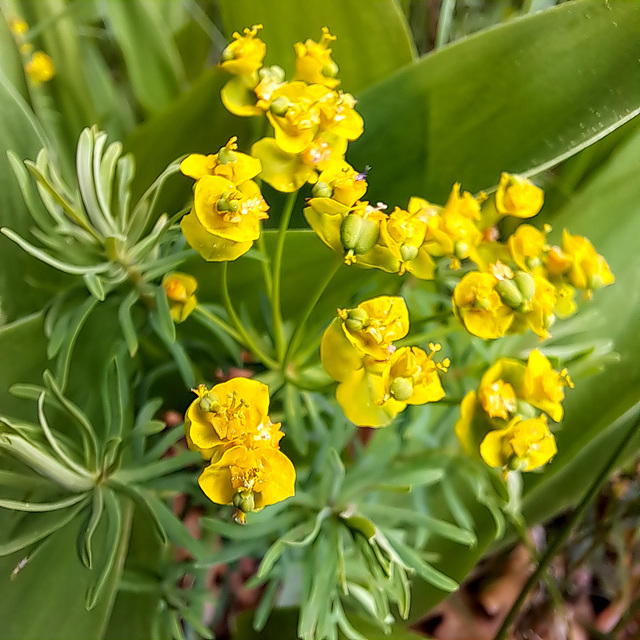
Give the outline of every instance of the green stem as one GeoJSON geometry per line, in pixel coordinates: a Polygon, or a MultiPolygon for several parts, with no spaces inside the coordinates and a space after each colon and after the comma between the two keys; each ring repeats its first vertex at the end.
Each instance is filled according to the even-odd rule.
{"type": "MultiPolygon", "coordinates": [[[[432,331],[421,332],[417,334],[413,334],[395,342],[395,346],[399,347],[416,345],[416,343],[433,337],[434,329],[430,330],[432,331]]],[[[448,309],[428,317],[420,321],[420,325],[425,325],[434,322],[439,322],[446,320],[454,315],[452,309],[448,309]]]]}
{"type": "Polygon", "coordinates": [[[294,192],[288,195],[282,214],[279,226],[276,248],[273,263],[273,279],[271,301],[272,310],[273,330],[276,347],[276,352],[279,360],[282,361],[284,354],[285,347],[284,342],[284,332],[281,308],[281,279],[282,263],[286,234],[293,211],[298,192],[294,192]]]}
{"type": "Polygon", "coordinates": [[[341,256],[326,274],[324,279],[309,302],[301,319],[298,323],[288,343],[282,366],[283,373],[287,364],[295,354],[298,347],[303,330],[308,320],[322,296],[333,279],[338,270],[343,263],[341,256]]]}
{"type": "Polygon", "coordinates": [[[509,631],[530,591],[536,585],[554,557],[567,539],[573,529],[582,518],[590,504],[597,496],[604,484],[622,456],[635,431],[640,427],[640,418],[633,422],[631,427],[624,435],[602,470],[563,528],[549,546],[541,558],[537,567],[525,584],[493,640],[505,640],[509,631]]]}
{"type": "Polygon", "coordinates": [[[198,304],[194,309],[194,313],[203,317],[217,326],[239,343],[243,342],[243,338],[238,332],[225,322],[214,314],[208,311],[198,304]]]}
{"type": "Polygon", "coordinates": [[[249,349],[260,358],[263,363],[269,367],[275,369],[279,368],[278,363],[264,352],[254,341],[245,329],[232,304],[229,293],[228,284],[228,262],[222,262],[222,292],[224,305],[231,320],[236,328],[239,335],[241,336],[243,345],[249,349]]]}
{"type": "MultiPolygon", "coordinates": [[[[271,298],[273,285],[271,272],[269,268],[269,263],[261,260],[260,263],[263,274],[263,278],[267,295],[270,300],[271,298]]],[[[259,250],[263,255],[267,256],[266,246],[262,232],[257,241],[259,250]]]]}

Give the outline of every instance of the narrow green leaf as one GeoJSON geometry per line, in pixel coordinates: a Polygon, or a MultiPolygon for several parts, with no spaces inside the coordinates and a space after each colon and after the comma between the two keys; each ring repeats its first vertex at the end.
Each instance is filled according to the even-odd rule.
{"type": "Polygon", "coordinates": [[[93,551],[92,544],[95,533],[101,520],[104,509],[104,489],[99,485],[93,490],[91,511],[84,531],[80,539],[80,553],[82,562],[87,568],[91,569],[93,565],[93,551]]]}
{"type": "Polygon", "coordinates": [[[158,521],[165,532],[167,537],[175,544],[187,550],[197,560],[205,557],[206,553],[204,546],[200,541],[195,539],[178,518],[176,518],[167,506],[158,498],[150,492],[145,492],[145,496],[158,521]]]}
{"type": "Polygon", "coordinates": [[[114,492],[110,488],[105,488],[103,497],[107,524],[105,538],[99,564],[96,568],[97,576],[94,582],[90,586],[86,594],[86,604],[87,610],[93,609],[101,597],[111,574],[115,569],[118,561],[121,542],[121,537],[123,533],[123,516],[120,504],[114,492]]]}
{"type": "Polygon", "coordinates": [[[18,500],[10,500],[0,499],[0,508],[3,508],[16,511],[36,513],[54,511],[60,510],[76,504],[85,498],[85,494],[78,494],[57,501],[45,503],[37,503],[18,500]]]}
{"type": "Polygon", "coordinates": [[[269,583],[263,594],[254,616],[253,621],[253,629],[258,632],[263,630],[275,605],[275,600],[280,582],[276,579],[272,579],[269,583]]]}
{"type": "Polygon", "coordinates": [[[287,383],[284,387],[284,395],[283,402],[286,422],[285,429],[286,434],[290,436],[293,443],[296,448],[301,454],[305,455],[309,446],[302,409],[302,403],[300,397],[300,391],[292,384],[287,383]]]}
{"type": "Polygon", "coordinates": [[[159,286],[154,293],[154,298],[156,302],[156,307],[151,313],[151,317],[155,320],[154,324],[154,328],[159,334],[165,342],[174,343],[176,338],[175,325],[170,313],[170,309],[167,296],[163,288],[159,286]]]}
{"type": "Polygon", "coordinates": [[[124,469],[119,472],[116,477],[120,482],[133,483],[139,483],[178,471],[189,465],[193,464],[201,459],[199,452],[185,451],[172,457],[153,462],[151,464],[124,469]]]}
{"type": "Polygon", "coordinates": [[[11,533],[10,538],[0,543],[0,556],[5,556],[25,548],[62,528],[74,518],[86,505],[88,500],[86,496],[80,503],[69,509],[54,511],[43,514],[25,516],[11,533]]]}
{"type": "Polygon", "coordinates": [[[134,357],[137,352],[138,346],[138,341],[137,332],[132,315],[132,308],[139,298],[138,291],[132,290],[121,302],[118,309],[118,316],[123,335],[125,339],[130,356],[134,357]]]}
{"type": "Polygon", "coordinates": [[[83,275],[83,279],[87,288],[93,297],[100,301],[104,301],[106,295],[104,285],[100,277],[94,273],[86,273],[83,275]]]}

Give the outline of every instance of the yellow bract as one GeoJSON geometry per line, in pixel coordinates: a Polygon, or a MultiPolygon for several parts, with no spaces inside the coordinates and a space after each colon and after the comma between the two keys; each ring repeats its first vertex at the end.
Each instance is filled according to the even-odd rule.
{"type": "Polygon", "coordinates": [[[562,402],[564,398],[564,387],[568,386],[573,389],[573,384],[565,368],[560,372],[556,372],[549,361],[537,348],[530,353],[525,372],[522,389],[522,397],[530,404],[548,414],[555,422],[559,422],[563,415],[562,402]]]}
{"type": "Polygon", "coordinates": [[[183,322],[191,313],[195,308],[197,304],[197,300],[194,294],[197,288],[197,282],[195,278],[187,274],[174,272],[165,275],[163,279],[162,284],[169,302],[171,316],[174,321],[178,323],[183,322]]]}
{"type": "Polygon", "coordinates": [[[520,416],[516,416],[506,428],[489,431],[480,445],[480,455],[489,466],[510,470],[530,471],[540,467],[550,461],[557,451],[555,440],[548,427],[545,416],[524,420],[520,416]]]}
{"type": "Polygon", "coordinates": [[[319,42],[308,39],[303,43],[294,44],[296,55],[296,79],[312,84],[322,84],[330,88],[334,88],[341,82],[335,77],[338,72],[338,67],[331,57],[331,49],[327,46],[336,39],[327,28],[322,27],[322,36],[319,42]]]}
{"type": "Polygon", "coordinates": [[[188,409],[185,416],[185,433],[189,448],[200,452],[204,459],[212,461],[199,478],[199,484],[209,499],[219,504],[233,504],[239,511],[240,520],[244,519],[244,514],[284,499],[294,494],[295,470],[289,459],[279,451],[279,441],[283,436],[279,423],[272,423],[268,415],[269,407],[269,391],[267,386],[255,380],[243,378],[235,378],[209,389],[203,384],[194,390],[197,396],[188,409]]]}
{"type": "Polygon", "coordinates": [[[513,309],[505,304],[496,290],[499,280],[493,275],[488,273],[472,272],[465,275],[455,288],[452,299],[454,312],[470,333],[484,339],[491,339],[501,337],[506,333],[513,321],[514,315],[513,309]]]}
{"type": "Polygon", "coordinates": [[[571,261],[571,266],[567,275],[569,282],[578,289],[588,290],[597,289],[614,282],[615,279],[605,259],[595,251],[594,247],[586,238],[571,234],[564,229],[562,237],[562,251],[571,261]]]}
{"type": "Polygon", "coordinates": [[[506,173],[502,173],[498,189],[495,195],[495,207],[499,214],[523,218],[535,217],[542,207],[544,199],[544,195],[542,190],[527,179],[517,175],[513,175],[506,173]]]}
{"type": "Polygon", "coordinates": [[[251,29],[245,28],[242,35],[236,31],[233,34],[234,41],[226,47],[222,54],[219,66],[227,72],[236,75],[250,75],[258,71],[262,65],[262,62],[266,53],[266,45],[257,36],[258,31],[262,29],[262,25],[258,24],[253,26],[251,29]]]}
{"type": "Polygon", "coordinates": [[[328,374],[339,382],[336,392],[336,397],[347,418],[359,426],[380,427],[386,425],[409,404],[421,404],[441,400],[444,394],[438,371],[447,371],[449,360],[438,363],[433,361],[434,354],[441,349],[439,345],[430,345],[430,354],[417,347],[406,347],[396,350],[392,342],[405,336],[409,328],[408,312],[404,300],[398,297],[381,297],[364,302],[352,310],[338,310],[338,316],[326,330],[321,343],[321,361],[328,374]]]}

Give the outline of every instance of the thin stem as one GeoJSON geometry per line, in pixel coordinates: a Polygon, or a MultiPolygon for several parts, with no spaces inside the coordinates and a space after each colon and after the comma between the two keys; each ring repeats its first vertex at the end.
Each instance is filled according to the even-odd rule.
{"type": "Polygon", "coordinates": [[[243,345],[252,351],[257,355],[264,364],[274,369],[278,368],[278,363],[264,352],[254,341],[245,329],[231,302],[228,286],[228,262],[222,262],[222,292],[224,305],[231,320],[236,328],[239,335],[241,336],[243,345]]]}
{"type": "Polygon", "coordinates": [[[556,554],[567,539],[573,529],[581,519],[592,501],[598,494],[624,452],[629,441],[640,426],[640,418],[633,422],[631,427],[623,437],[604,467],[590,487],[588,491],[563,528],[546,550],[535,570],[525,584],[493,640],[505,640],[509,631],[529,593],[539,580],[556,554]]]}
{"type": "Polygon", "coordinates": [[[435,48],[438,49],[449,41],[452,22],[456,4],[456,0],[444,0],[442,2],[438,19],[436,39],[435,44],[435,48]]]}
{"type": "Polygon", "coordinates": [[[239,343],[243,342],[242,336],[234,329],[224,321],[214,314],[206,310],[205,308],[198,304],[194,309],[194,313],[201,316],[217,326],[239,343]]]}
{"type": "MultiPolygon", "coordinates": [[[[272,276],[269,267],[269,263],[261,260],[260,263],[263,274],[263,278],[267,295],[271,299],[272,292],[273,288],[272,276]]],[[[259,250],[263,255],[267,256],[266,246],[262,232],[257,241],[259,250]]]]}
{"type": "Polygon", "coordinates": [[[294,207],[298,192],[294,192],[288,195],[282,214],[279,227],[276,248],[273,263],[273,280],[271,300],[272,310],[273,330],[276,347],[276,352],[279,360],[283,359],[285,347],[284,342],[284,333],[281,308],[281,279],[282,263],[286,234],[294,207]]]}
{"type": "Polygon", "coordinates": [[[289,341],[283,361],[282,366],[283,373],[286,368],[286,365],[295,354],[298,347],[303,330],[309,318],[343,262],[341,257],[335,263],[333,267],[327,271],[324,279],[309,302],[301,319],[298,323],[289,341]]]}

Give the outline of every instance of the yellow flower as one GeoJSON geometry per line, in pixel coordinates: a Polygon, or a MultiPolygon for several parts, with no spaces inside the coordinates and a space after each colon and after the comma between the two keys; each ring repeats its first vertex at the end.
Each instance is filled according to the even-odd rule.
{"type": "Polygon", "coordinates": [[[320,128],[321,117],[319,105],[320,99],[325,98],[333,92],[320,84],[308,85],[303,82],[290,82],[279,88],[273,93],[271,105],[267,117],[274,128],[276,144],[284,151],[293,154],[302,153],[316,137],[320,128]]]}
{"type": "Polygon", "coordinates": [[[55,68],[52,60],[46,53],[37,50],[33,55],[32,59],[25,66],[26,74],[35,85],[46,82],[53,78],[55,74],[55,68]]]}
{"type": "Polygon", "coordinates": [[[347,163],[343,161],[334,164],[321,173],[314,188],[314,192],[321,193],[323,197],[328,197],[351,208],[366,193],[367,187],[366,174],[357,171],[347,163]]]}
{"type": "Polygon", "coordinates": [[[355,371],[367,365],[370,369],[378,363],[385,363],[393,351],[392,342],[405,336],[409,329],[409,319],[406,304],[402,298],[381,296],[364,302],[354,309],[338,309],[338,315],[324,333],[320,353],[323,366],[329,375],[338,381],[343,382],[355,371]]]}
{"type": "Polygon", "coordinates": [[[9,28],[13,35],[19,37],[23,35],[28,31],[29,27],[28,23],[22,19],[18,17],[11,17],[8,21],[9,28]]]}
{"type": "Polygon", "coordinates": [[[517,399],[513,386],[501,379],[489,383],[481,384],[478,393],[478,398],[483,409],[487,413],[490,418],[501,418],[505,420],[509,420],[510,416],[514,414],[517,408],[517,399]]]}
{"type": "Polygon", "coordinates": [[[545,415],[540,417],[524,420],[519,416],[514,417],[506,428],[490,431],[485,437],[480,446],[480,453],[485,462],[490,466],[510,470],[518,469],[525,471],[530,471],[540,467],[550,461],[557,451],[555,440],[548,427],[545,415]]]}
{"type": "Polygon", "coordinates": [[[188,156],[181,162],[180,169],[182,173],[197,180],[206,175],[216,175],[224,178],[238,185],[257,176],[261,171],[261,164],[260,160],[237,151],[237,137],[233,136],[217,154],[213,155],[192,154],[188,156]]]}
{"type": "Polygon", "coordinates": [[[553,314],[558,299],[556,289],[545,277],[537,275],[532,277],[527,273],[534,287],[534,294],[530,300],[524,300],[517,310],[514,321],[509,330],[510,333],[522,333],[529,328],[541,338],[546,338],[550,335],[548,330],[555,318],[553,314]]]}
{"type": "Polygon", "coordinates": [[[520,218],[529,218],[535,216],[542,208],[544,196],[542,190],[527,179],[517,175],[513,175],[502,172],[500,182],[495,197],[495,204],[497,212],[503,215],[508,215],[520,218]]]}
{"type": "Polygon", "coordinates": [[[354,108],[356,101],[351,94],[345,93],[338,91],[332,91],[324,94],[319,100],[319,104],[321,117],[321,126],[323,130],[327,131],[351,141],[355,140],[361,136],[364,128],[364,124],[361,116],[356,112],[354,108]]]}
{"type": "Polygon", "coordinates": [[[259,30],[264,27],[260,24],[253,26],[251,29],[245,28],[242,35],[237,32],[233,33],[234,41],[227,46],[222,53],[221,60],[219,64],[220,68],[229,73],[236,75],[250,75],[255,73],[262,66],[262,62],[266,53],[266,45],[260,39],[256,37],[259,30]]]}
{"type": "Polygon", "coordinates": [[[475,418],[478,406],[476,393],[471,391],[466,394],[461,403],[460,409],[461,415],[459,419],[455,424],[454,431],[465,452],[471,456],[477,456],[478,452],[478,442],[474,427],[476,422],[475,418]]]}
{"type": "Polygon", "coordinates": [[[233,114],[242,117],[259,116],[264,114],[268,105],[261,102],[256,90],[259,84],[259,77],[257,73],[252,75],[240,75],[232,78],[225,84],[221,90],[220,95],[221,100],[226,109],[233,114]]]}
{"type": "Polygon", "coordinates": [[[336,391],[336,398],[348,420],[358,426],[375,428],[386,426],[392,421],[394,417],[406,407],[406,402],[398,401],[386,394],[384,383],[380,368],[374,364],[373,366],[365,366],[353,372],[338,385],[336,391]]]}
{"type": "Polygon", "coordinates": [[[199,451],[209,451],[223,444],[252,437],[256,435],[264,436],[264,433],[270,433],[269,442],[272,443],[272,424],[268,416],[269,402],[269,391],[267,386],[255,380],[244,378],[234,378],[209,389],[203,384],[193,391],[197,396],[187,410],[185,417],[185,431],[190,448],[199,451]]]}
{"type": "Polygon", "coordinates": [[[496,288],[500,280],[490,273],[470,272],[464,276],[456,286],[452,299],[454,312],[469,333],[484,339],[491,339],[503,336],[512,324],[514,316],[514,310],[504,303],[496,288]]]}
{"type": "Polygon", "coordinates": [[[562,237],[562,252],[572,260],[571,267],[567,275],[569,281],[575,288],[586,290],[597,289],[612,283],[615,279],[604,257],[598,254],[591,243],[584,237],[572,235],[564,229],[562,237]]]}
{"type": "Polygon", "coordinates": [[[219,504],[233,504],[242,514],[240,521],[244,521],[243,514],[258,511],[264,507],[286,499],[294,494],[295,478],[295,468],[289,459],[279,450],[268,448],[251,449],[241,444],[227,449],[203,471],[198,481],[202,490],[212,502],[219,504]]]}
{"type": "Polygon", "coordinates": [[[555,246],[551,246],[547,252],[545,258],[545,266],[548,272],[552,276],[559,276],[564,274],[572,267],[572,259],[562,251],[561,247],[555,246]]]}
{"type": "Polygon", "coordinates": [[[408,311],[404,299],[400,297],[381,296],[361,303],[356,309],[348,310],[338,310],[339,317],[342,321],[342,328],[347,339],[357,350],[378,360],[386,360],[390,354],[388,348],[391,343],[406,336],[409,329],[409,322],[408,311]]]}
{"type": "Polygon", "coordinates": [[[182,323],[191,313],[195,308],[197,304],[197,300],[194,294],[197,288],[197,282],[195,278],[187,274],[175,272],[164,275],[162,284],[169,302],[171,316],[175,323],[182,323]]]}
{"type": "Polygon", "coordinates": [[[260,220],[267,218],[268,207],[262,197],[259,188],[255,182],[248,180],[239,185],[219,176],[204,175],[196,182],[192,212],[182,219],[181,228],[189,244],[201,254],[204,259],[214,261],[233,260],[247,251],[260,234],[260,220]]]}
{"type": "Polygon", "coordinates": [[[426,248],[432,255],[437,257],[446,256],[452,259],[451,268],[459,268],[460,260],[475,256],[476,250],[482,239],[482,234],[476,224],[475,209],[468,199],[473,197],[465,191],[465,195],[462,199],[459,194],[460,185],[456,183],[453,187],[445,207],[435,209],[435,215],[433,214],[434,206],[427,210],[430,214],[427,220],[426,248]]]}
{"type": "Polygon", "coordinates": [[[296,80],[301,80],[310,84],[321,84],[330,88],[334,88],[341,82],[335,78],[338,72],[338,67],[331,57],[331,49],[327,46],[337,38],[333,37],[327,28],[322,27],[322,36],[319,42],[308,39],[304,43],[294,43],[296,55],[296,80]]]}
{"type": "Polygon", "coordinates": [[[324,243],[336,252],[344,255],[346,264],[351,265],[356,263],[368,267],[376,267],[392,273],[398,272],[400,264],[387,245],[381,229],[386,224],[388,216],[380,210],[381,205],[374,207],[365,202],[357,202],[351,208],[331,198],[317,197],[308,201],[309,206],[304,209],[304,216],[312,228],[324,243]]]}
{"type": "Polygon", "coordinates": [[[558,284],[555,284],[556,296],[557,297],[556,304],[554,311],[560,318],[565,318],[570,316],[577,311],[577,306],[574,300],[575,289],[569,283],[562,283],[558,284]]]}
{"type": "Polygon", "coordinates": [[[522,223],[508,239],[508,244],[512,259],[519,268],[523,270],[530,271],[541,265],[542,258],[547,247],[546,242],[546,235],[551,229],[550,225],[545,225],[543,232],[530,225],[522,223]]]}
{"type": "Polygon", "coordinates": [[[433,357],[436,352],[440,350],[440,345],[430,344],[430,354],[417,347],[404,347],[395,351],[387,363],[382,374],[385,394],[384,399],[392,398],[406,406],[406,404],[417,405],[438,401],[443,398],[445,394],[437,371],[446,371],[450,363],[448,358],[441,363],[434,362],[433,357]]]}
{"type": "Polygon", "coordinates": [[[388,217],[386,224],[382,225],[381,230],[385,243],[399,263],[399,274],[403,275],[406,270],[416,277],[425,280],[433,279],[435,270],[435,262],[428,251],[425,242],[428,227],[423,215],[418,211],[412,213],[397,207],[388,217]]]}
{"type": "Polygon", "coordinates": [[[297,190],[307,182],[317,182],[317,172],[335,166],[341,166],[344,162],[343,158],[347,145],[347,140],[326,132],[321,132],[301,153],[289,153],[281,149],[273,138],[264,138],[255,143],[252,147],[252,154],[262,162],[263,168],[261,178],[277,190],[283,192],[292,192],[297,190]]]}
{"type": "Polygon", "coordinates": [[[530,353],[527,364],[521,393],[524,400],[533,406],[548,414],[555,422],[559,422],[563,415],[562,401],[564,400],[564,386],[574,387],[566,369],[556,373],[549,361],[539,350],[535,349],[530,353]]]}

